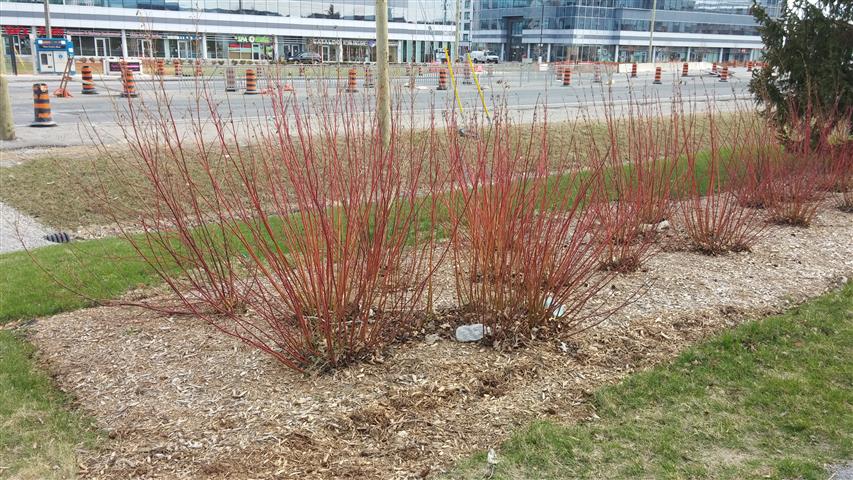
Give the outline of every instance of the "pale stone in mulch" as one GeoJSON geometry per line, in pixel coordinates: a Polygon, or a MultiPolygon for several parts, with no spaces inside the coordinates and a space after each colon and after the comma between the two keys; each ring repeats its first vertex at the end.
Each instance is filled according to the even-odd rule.
{"type": "Polygon", "coordinates": [[[45,365],[110,436],[102,450],[81,453],[80,461],[90,478],[415,478],[435,475],[470,453],[495,446],[514,429],[542,416],[562,421],[595,418],[588,397],[595,388],[673,357],[687,345],[748,319],[780,310],[836,287],[853,272],[853,215],[825,209],[811,229],[773,227],[753,252],[711,257],[688,252],[662,252],[650,259],[644,272],[620,277],[601,295],[609,302],[622,302],[641,288],[645,293],[601,325],[570,339],[556,339],[508,352],[451,341],[452,331],[442,332],[441,338],[395,345],[382,357],[325,376],[303,377],[192,318],[169,318],[138,309],[105,307],[63,314],[38,321],[29,331],[45,365]]]}

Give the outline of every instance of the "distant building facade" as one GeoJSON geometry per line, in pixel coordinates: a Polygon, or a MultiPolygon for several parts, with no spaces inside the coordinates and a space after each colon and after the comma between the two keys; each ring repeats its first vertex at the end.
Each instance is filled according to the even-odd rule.
{"type": "MultiPolygon", "coordinates": [[[[656,61],[735,61],[754,60],[760,57],[762,45],[753,17],[748,13],[753,0],[476,0],[471,5],[470,49],[490,49],[506,61],[516,61],[527,58],[550,60],[649,62],[650,31],[653,20],[653,54],[656,61]]],[[[759,0],[774,15],[778,14],[780,0],[759,0]]]]}
{"type": "MultiPolygon", "coordinates": [[[[375,60],[375,2],[371,0],[335,0],[313,1],[287,0],[51,0],[51,18],[52,36],[69,38],[73,43],[76,55],[90,57],[128,57],[277,60],[306,51],[320,53],[324,61],[345,62],[375,60]]],[[[456,12],[454,0],[389,0],[389,39],[391,60],[399,62],[432,60],[436,51],[445,48],[454,49],[456,12]]],[[[44,35],[43,0],[0,0],[0,20],[8,53],[13,48],[18,55],[32,55],[35,38],[44,35]]]]}

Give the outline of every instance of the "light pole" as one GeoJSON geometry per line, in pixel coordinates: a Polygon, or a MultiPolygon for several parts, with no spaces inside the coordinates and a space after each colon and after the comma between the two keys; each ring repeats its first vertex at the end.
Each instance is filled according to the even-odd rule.
{"type": "Polygon", "coordinates": [[[50,14],[49,0],[44,0],[44,9],[45,31],[45,38],[52,38],[52,32],[50,14]]]}
{"type": "Polygon", "coordinates": [[[381,138],[385,149],[390,145],[391,135],[391,112],[389,66],[388,23],[388,5],[387,0],[376,0],[376,40],[378,76],[377,95],[377,114],[381,138]]]}
{"type": "Polygon", "coordinates": [[[5,40],[0,30],[0,103],[3,103],[0,106],[0,140],[9,141],[15,139],[15,133],[8,88],[8,81],[6,77],[5,64],[6,59],[5,54],[5,40]]]}
{"type": "Polygon", "coordinates": [[[655,60],[653,56],[653,41],[655,24],[656,12],[656,8],[657,0],[652,0],[652,4],[650,24],[649,39],[649,49],[648,54],[650,63],[655,63],[655,60]]]}

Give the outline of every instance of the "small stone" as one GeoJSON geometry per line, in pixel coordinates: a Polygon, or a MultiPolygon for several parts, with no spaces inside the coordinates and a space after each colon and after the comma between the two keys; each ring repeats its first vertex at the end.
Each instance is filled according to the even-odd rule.
{"type": "Polygon", "coordinates": [[[473,342],[480,341],[484,336],[486,332],[486,327],[480,323],[475,323],[477,324],[463,325],[456,328],[455,335],[456,340],[460,342],[473,342]]]}
{"type": "Polygon", "coordinates": [[[425,338],[425,343],[428,345],[432,345],[438,342],[440,338],[438,334],[427,334],[425,338]]]}
{"type": "Polygon", "coordinates": [[[660,232],[671,229],[670,228],[670,223],[666,220],[664,220],[660,222],[655,227],[656,231],[660,232]]]}

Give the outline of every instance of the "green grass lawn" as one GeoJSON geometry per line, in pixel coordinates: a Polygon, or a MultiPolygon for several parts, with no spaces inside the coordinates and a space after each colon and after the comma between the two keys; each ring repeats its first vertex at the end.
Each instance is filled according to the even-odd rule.
{"type": "MultiPolygon", "coordinates": [[[[853,284],[789,312],[744,325],[683,353],[672,363],[632,376],[620,384],[599,390],[593,400],[599,420],[563,426],[543,419],[514,434],[499,450],[499,462],[492,478],[505,479],[583,478],[606,479],[681,479],[692,478],[725,479],[827,479],[826,465],[853,460],[853,284]]],[[[450,478],[484,478],[486,454],[480,454],[462,463],[450,478]]]]}
{"type": "Polygon", "coordinates": [[[99,435],[91,422],[70,408],[69,400],[53,386],[48,375],[37,368],[33,358],[34,348],[11,332],[0,330],[0,478],[41,480],[74,478],[78,469],[77,450],[81,448],[95,448],[99,442],[99,435]]]}

